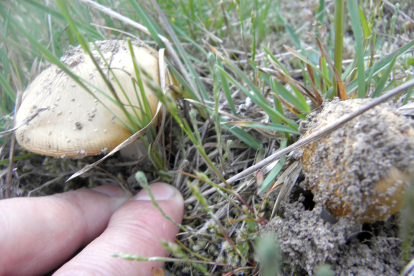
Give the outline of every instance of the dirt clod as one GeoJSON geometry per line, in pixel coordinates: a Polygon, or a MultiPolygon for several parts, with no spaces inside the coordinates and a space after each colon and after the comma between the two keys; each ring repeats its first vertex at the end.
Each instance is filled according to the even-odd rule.
{"type": "Polygon", "coordinates": [[[320,265],[329,264],[335,275],[353,275],[357,276],[374,275],[398,275],[401,261],[400,254],[400,243],[398,237],[397,219],[395,215],[385,222],[379,222],[372,224],[357,222],[341,216],[335,224],[324,220],[324,211],[321,205],[317,205],[311,210],[305,210],[306,199],[303,195],[304,190],[297,186],[295,195],[299,191],[299,197],[291,197],[288,203],[283,204],[282,211],[282,217],[276,217],[267,225],[260,230],[263,235],[271,233],[277,237],[283,256],[282,275],[290,275],[294,271],[298,275],[313,275],[320,265]]]}
{"type": "MultiPolygon", "coordinates": [[[[388,104],[382,104],[371,109],[349,122],[342,127],[303,147],[302,159],[305,175],[309,182],[309,188],[315,196],[315,202],[323,205],[333,214],[337,216],[345,216],[367,222],[373,222],[386,219],[402,207],[402,196],[407,186],[406,183],[414,167],[414,133],[413,122],[398,112],[395,108],[388,104]]],[[[305,121],[301,123],[301,130],[305,137],[336,121],[343,116],[351,113],[370,103],[370,99],[359,99],[343,101],[336,100],[324,103],[322,111],[310,114],[305,121]]]]}

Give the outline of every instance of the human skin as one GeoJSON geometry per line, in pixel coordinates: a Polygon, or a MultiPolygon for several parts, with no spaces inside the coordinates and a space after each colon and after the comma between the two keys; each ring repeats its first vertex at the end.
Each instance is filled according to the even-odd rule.
{"type": "MultiPolygon", "coordinates": [[[[0,201],[0,275],[41,275],[61,266],[53,275],[152,275],[151,269],[164,267],[162,262],[148,262],[128,261],[110,256],[114,253],[126,253],[135,254],[146,257],[157,256],[168,256],[168,252],[159,244],[160,239],[174,241],[178,229],[169,221],[162,217],[160,211],[153,206],[146,191],[142,190],[134,197],[130,194],[115,186],[102,186],[91,189],[82,189],[70,192],[45,197],[33,198],[14,198],[0,201]],[[83,249],[75,256],[68,261],[78,249],[83,249]]],[[[182,221],[184,206],[182,195],[173,186],[161,183],[149,185],[160,207],[178,223],[182,221]]]]}

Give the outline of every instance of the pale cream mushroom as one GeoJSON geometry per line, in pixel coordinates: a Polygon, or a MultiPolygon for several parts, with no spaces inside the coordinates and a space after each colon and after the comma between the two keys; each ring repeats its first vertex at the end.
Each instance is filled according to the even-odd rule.
{"type": "MultiPolygon", "coordinates": [[[[42,108],[48,108],[27,124],[16,131],[16,137],[18,142],[23,148],[39,154],[57,157],[80,157],[107,153],[133,134],[114,114],[124,121],[128,123],[126,116],[112,100],[113,96],[90,57],[79,46],[70,48],[60,60],[75,74],[85,80],[88,88],[93,92],[93,96],[86,91],[70,77],[55,65],[52,65],[41,73],[29,86],[23,94],[22,103],[16,117],[15,125],[19,125],[24,120],[42,108]],[[103,106],[100,101],[107,107],[103,106]]],[[[114,78],[101,56],[92,43],[88,44],[92,53],[115,90],[120,100],[129,112],[133,114],[133,111],[116,80],[118,80],[139,116],[142,116],[136,92],[140,95],[138,85],[134,88],[132,78],[137,79],[127,41],[115,41],[99,41],[95,43],[109,65],[116,78],[114,78]]],[[[132,42],[134,52],[137,65],[148,73],[150,78],[159,84],[158,53],[153,49],[142,43],[132,42]]],[[[141,73],[145,94],[153,117],[155,114],[158,101],[153,91],[146,84],[148,78],[141,73]]]]}

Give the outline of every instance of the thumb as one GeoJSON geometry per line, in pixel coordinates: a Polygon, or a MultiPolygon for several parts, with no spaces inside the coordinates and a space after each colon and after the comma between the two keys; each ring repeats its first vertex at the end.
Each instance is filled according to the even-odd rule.
{"type": "MultiPolygon", "coordinates": [[[[59,269],[55,275],[77,275],[82,272],[82,275],[151,275],[151,268],[154,267],[158,268],[164,265],[160,262],[149,262],[127,261],[120,258],[110,256],[115,253],[126,253],[139,255],[143,257],[164,256],[168,256],[168,252],[160,245],[159,239],[174,241],[178,230],[171,221],[165,219],[157,208],[153,205],[147,192],[143,190],[123,205],[113,214],[106,230],[75,257],[59,269]]],[[[181,223],[184,210],[183,198],[177,189],[170,185],[158,183],[149,186],[158,204],[166,214],[170,215],[177,223],[181,223]]]]}

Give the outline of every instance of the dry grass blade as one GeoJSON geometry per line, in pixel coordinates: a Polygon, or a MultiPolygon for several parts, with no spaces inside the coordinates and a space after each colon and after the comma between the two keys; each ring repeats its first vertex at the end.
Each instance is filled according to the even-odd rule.
{"type": "Polygon", "coordinates": [[[98,165],[109,157],[111,156],[120,150],[124,148],[135,141],[136,140],[150,128],[153,124],[158,115],[159,111],[161,107],[161,104],[159,103],[156,114],[155,115],[148,125],[143,128],[139,131],[134,134],[115,148],[109,153],[99,160],[95,162],[92,164],[85,166],[85,167],[74,174],[69,178],[65,181],[67,182],[76,177],[88,171],[98,165]]]}
{"type": "Polygon", "coordinates": [[[63,177],[70,174],[72,172],[66,172],[68,173],[64,173],[57,177],[51,180],[44,183],[40,186],[30,191],[27,196],[29,197],[34,193],[54,183],[61,179],[63,177]]]}
{"type": "MultiPolygon", "coordinates": [[[[151,35],[148,29],[144,26],[108,8],[93,1],[89,0],[77,0],[84,3],[98,10],[131,26],[149,35],[151,35]]],[[[159,40],[160,38],[168,50],[168,54],[171,59],[178,68],[178,69],[184,78],[196,94],[199,92],[195,89],[194,85],[187,73],[184,66],[178,56],[171,44],[169,40],[165,37],[159,34],[158,33],[159,40]]],[[[197,95],[200,100],[203,98],[199,95],[197,95]]]]}
{"type": "MultiPolygon", "coordinates": [[[[165,49],[160,49],[159,52],[159,68],[160,84],[164,94],[164,90],[166,90],[166,76],[170,77],[169,83],[173,83],[169,74],[165,60],[165,49]]],[[[163,105],[161,112],[162,117],[160,126],[156,137],[151,148],[150,153],[153,153],[162,135],[164,129],[166,118],[166,109],[163,105]]],[[[147,154],[139,160],[135,161],[119,163],[116,163],[115,166],[129,166],[138,164],[144,160],[146,157],[147,159],[148,154],[147,154]]]]}
{"type": "MultiPolygon", "coordinates": [[[[148,156],[148,153],[144,155],[141,159],[134,161],[127,162],[115,163],[114,166],[131,166],[136,165],[140,163],[145,160],[148,156]]],[[[151,152],[151,154],[153,150],[152,148],[151,152]]]]}
{"type": "Polygon", "coordinates": [[[330,66],[334,73],[337,85],[337,90],[339,98],[344,101],[344,100],[348,100],[348,96],[346,91],[345,86],[339,73],[334,66],[334,65],[330,59],[328,53],[327,55],[326,51],[320,42],[319,39],[316,38],[317,45],[321,53],[326,60],[329,66],[330,66]]]}
{"type": "MultiPolygon", "coordinates": [[[[10,196],[12,181],[13,166],[13,162],[15,155],[15,149],[16,143],[15,134],[13,134],[11,141],[9,153],[9,160],[6,184],[6,197],[9,198],[10,196]]],[[[15,105],[15,113],[16,111],[16,114],[20,107],[22,99],[22,94],[23,94],[21,90],[20,89],[17,93],[15,105]]]]}
{"type": "Polygon", "coordinates": [[[414,275],[414,257],[404,268],[403,272],[399,275],[404,276],[410,276],[414,275]]]}
{"type": "Polygon", "coordinates": [[[251,128],[257,131],[266,136],[275,137],[277,140],[277,138],[281,139],[281,134],[274,132],[276,131],[292,133],[296,134],[300,134],[298,131],[287,126],[273,123],[268,123],[252,121],[241,121],[239,120],[237,121],[221,122],[221,125],[229,125],[247,128],[251,128]],[[265,131],[268,130],[270,131],[265,131]]]}
{"type": "MultiPolygon", "coordinates": [[[[398,10],[398,14],[402,16],[406,20],[412,23],[413,25],[414,23],[414,19],[402,11],[400,10],[398,10]]],[[[383,0],[383,3],[387,5],[394,10],[395,10],[395,5],[391,3],[391,2],[387,0],[383,0]]]]}
{"type": "Polygon", "coordinates": [[[269,194],[277,190],[285,181],[291,171],[290,169],[290,165],[288,169],[286,169],[283,173],[280,177],[279,176],[277,180],[274,184],[273,187],[269,190],[269,194]]]}
{"type": "Polygon", "coordinates": [[[301,111],[293,105],[284,100],[282,97],[272,92],[271,95],[275,97],[289,110],[296,115],[301,116],[301,111]]]}
{"type": "MultiPolygon", "coordinates": [[[[166,83],[166,77],[167,75],[170,79],[169,78],[170,83],[174,83],[170,77],[167,69],[167,65],[165,61],[165,49],[160,49],[159,52],[159,68],[160,84],[162,91],[164,95],[168,89],[166,83]]],[[[161,121],[160,127],[159,127],[157,136],[153,143],[153,147],[151,149],[151,153],[155,150],[164,130],[165,123],[166,119],[166,114],[167,112],[165,106],[162,106],[161,115],[162,116],[161,121]]]]}
{"type": "MultiPolygon", "coordinates": [[[[119,20],[134,27],[139,30],[147,34],[147,35],[151,35],[148,29],[144,26],[114,11],[113,10],[94,1],[88,0],[78,0],[78,1],[82,2],[95,9],[100,11],[101,12],[119,20]]],[[[168,39],[160,35],[159,36],[162,41],[166,40],[168,39]]]]}
{"type": "MultiPolygon", "coordinates": [[[[160,84],[164,93],[165,88],[166,90],[166,80],[165,76],[168,74],[169,79],[170,78],[169,73],[167,70],[167,66],[165,62],[165,49],[160,49],[159,52],[159,68],[160,84]]],[[[163,105],[161,112],[161,123],[159,128],[158,133],[152,145],[150,152],[151,155],[157,147],[156,147],[162,135],[165,124],[166,118],[166,109],[163,105]]],[[[135,161],[118,163],[114,164],[114,166],[130,166],[138,164],[144,160],[148,157],[148,153],[140,159],[135,161]]],[[[172,80],[170,79],[170,83],[172,83],[172,80]]]]}
{"type": "Polygon", "coordinates": [[[278,210],[280,207],[282,201],[290,192],[293,186],[296,182],[302,168],[302,164],[298,161],[294,163],[285,171],[288,171],[287,175],[284,181],[284,183],[279,193],[270,218],[270,219],[274,217],[274,215],[278,210]]]}
{"type": "Polygon", "coordinates": [[[276,70],[274,70],[267,68],[258,68],[258,70],[262,72],[273,76],[290,85],[294,87],[301,93],[305,96],[309,97],[316,105],[317,101],[314,95],[305,87],[300,83],[288,76],[284,74],[281,70],[276,67],[273,68],[276,70]]]}
{"type": "Polygon", "coordinates": [[[35,113],[28,117],[24,120],[18,125],[9,130],[1,132],[0,133],[0,138],[10,134],[12,133],[21,127],[25,125],[31,121],[35,118],[41,113],[44,111],[48,110],[51,107],[45,107],[43,108],[37,109],[35,113]]]}
{"type": "Polygon", "coordinates": [[[226,57],[219,51],[214,47],[207,42],[208,41],[203,40],[203,42],[210,50],[211,51],[221,59],[223,60],[227,58],[228,57],[226,57]]]}
{"type": "MultiPolygon", "coordinates": [[[[202,95],[200,95],[200,91],[196,88],[187,73],[183,64],[169,41],[168,39],[167,41],[163,41],[168,50],[168,54],[170,54],[172,59],[179,70],[196,95],[200,101],[204,102],[202,95]]],[[[153,7],[154,7],[160,17],[162,21],[165,25],[170,36],[173,40],[178,48],[181,46],[180,43],[177,38],[174,31],[166,17],[157,2],[157,1],[152,0],[153,7]],[[176,38],[175,40],[173,39],[176,38]]],[[[181,55],[185,62],[186,58],[185,53],[181,52],[181,55]]],[[[193,75],[193,77],[197,78],[198,77],[193,75]]],[[[187,64],[187,66],[192,66],[188,64],[187,64]]]]}
{"type": "Polygon", "coordinates": [[[160,101],[158,104],[156,112],[154,116],[147,126],[146,126],[131,136],[126,140],[120,144],[109,153],[99,160],[95,162],[92,164],[85,166],[85,167],[74,174],[68,179],[67,178],[66,182],[88,171],[96,166],[102,162],[106,159],[114,154],[118,151],[124,148],[135,141],[150,128],[154,123],[158,116],[160,111],[163,106],[160,101]]]}
{"type": "MultiPolygon", "coordinates": [[[[306,64],[307,69],[309,76],[311,84],[316,100],[316,106],[314,107],[318,107],[323,103],[323,99],[321,95],[317,89],[315,84],[315,80],[314,73],[312,67],[308,64],[306,64]]],[[[321,88],[322,90],[322,85],[321,88]]],[[[322,78],[321,79],[322,81],[322,78]]]]}
{"type": "MultiPolygon", "coordinates": [[[[365,112],[370,109],[380,104],[385,102],[391,98],[408,89],[414,86],[414,80],[411,80],[390,91],[386,94],[374,100],[362,108],[348,115],[344,116],[336,122],[326,126],[318,131],[314,133],[303,139],[302,139],[286,148],[275,153],[256,164],[248,168],[242,172],[233,176],[227,180],[227,184],[231,184],[238,180],[242,179],[260,169],[270,163],[278,159],[284,155],[288,154],[294,150],[320,138],[333,131],[340,128],[344,124],[365,112]]],[[[203,196],[209,195],[215,191],[215,187],[202,193],[203,196]]],[[[194,197],[190,197],[184,203],[190,203],[195,201],[197,199],[194,197]]],[[[219,186],[223,187],[224,183],[219,184],[219,186]]]]}
{"type": "MultiPolygon", "coordinates": [[[[206,105],[200,102],[190,99],[186,99],[188,98],[184,99],[184,100],[190,103],[195,106],[202,107],[207,109],[214,110],[214,108],[206,105]]],[[[222,115],[234,120],[240,120],[240,118],[230,113],[220,110],[217,111],[217,112],[222,115]]],[[[173,88],[172,86],[169,87],[173,88]]]]}

